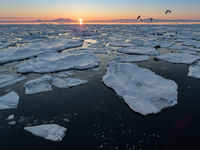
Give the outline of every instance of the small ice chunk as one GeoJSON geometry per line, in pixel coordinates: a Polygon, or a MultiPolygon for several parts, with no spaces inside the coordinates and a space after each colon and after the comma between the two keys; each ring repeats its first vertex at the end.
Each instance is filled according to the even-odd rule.
{"type": "Polygon", "coordinates": [[[16,123],[16,121],[11,121],[7,123],[10,125],[15,125],[16,123]]]}
{"type": "Polygon", "coordinates": [[[9,109],[17,108],[19,102],[19,98],[18,94],[13,91],[1,97],[0,98],[0,110],[9,109]]]}
{"type": "Polygon", "coordinates": [[[49,83],[52,78],[50,75],[46,75],[44,76],[43,76],[39,78],[29,81],[24,84],[25,90],[25,94],[35,94],[37,93],[50,91],[52,90],[51,85],[49,83]]]}
{"type": "Polygon", "coordinates": [[[194,65],[189,67],[189,71],[188,76],[196,78],[199,78],[200,80],[200,63],[196,64],[198,65],[194,65]]]}
{"type": "Polygon", "coordinates": [[[14,116],[15,117],[12,113],[12,115],[9,115],[7,119],[8,121],[13,120],[14,120],[14,116]]]}
{"type": "Polygon", "coordinates": [[[25,79],[27,79],[19,74],[2,74],[4,75],[0,75],[0,88],[1,88],[14,84],[19,82],[25,79]]]}
{"type": "Polygon", "coordinates": [[[72,78],[56,78],[54,79],[53,80],[52,84],[57,87],[60,88],[67,88],[83,84],[89,82],[85,80],[83,80],[72,78]]]}
{"type": "Polygon", "coordinates": [[[145,61],[149,60],[149,56],[141,55],[130,55],[132,56],[118,57],[114,58],[113,60],[119,62],[136,62],[145,61]]]}
{"type": "Polygon", "coordinates": [[[134,47],[135,45],[136,44],[125,42],[111,42],[108,44],[112,47],[134,47]]]}
{"type": "Polygon", "coordinates": [[[62,71],[64,72],[60,72],[56,73],[56,76],[59,77],[67,77],[75,75],[74,74],[67,71],[62,71]]]}
{"type": "Polygon", "coordinates": [[[24,129],[29,132],[36,136],[38,136],[50,141],[57,142],[62,141],[62,139],[65,135],[65,133],[67,130],[67,129],[56,124],[44,124],[46,125],[41,125],[29,127],[25,127],[24,129]]]}
{"type": "Polygon", "coordinates": [[[116,50],[121,53],[131,54],[146,55],[159,55],[159,53],[156,49],[152,48],[144,47],[128,47],[124,48],[120,48],[116,50]]]}
{"type": "Polygon", "coordinates": [[[94,54],[88,53],[77,53],[70,52],[66,53],[59,53],[51,55],[45,54],[47,55],[46,58],[44,53],[42,56],[38,56],[37,58],[31,59],[23,64],[17,65],[17,71],[20,72],[24,73],[29,72],[43,73],[60,71],[74,69],[89,69],[95,67],[99,65],[99,60],[94,54]]]}
{"type": "Polygon", "coordinates": [[[187,64],[191,64],[198,59],[200,59],[200,57],[198,56],[193,55],[188,53],[165,53],[167,54],[162,54],[156,57],[159,59],[160,59],[174,63],[180,63],[187,64]]]}
{"type": "Polygon", "coordinates": [[[108,87],[112,88],[116,91],[119,96],[122,96],[131,109],[143,115],[146,115],[160,112],[162,109],[173,106],[178,103],[177,102],[177,94],[178,94],[177,90],[178,86],[177,85],[174,81],[162,78],[161,76],[157,75],[149,70],[139,67],[138,66],[131,63],[122,63],[112,62],[114,63],[110,63],[108,68],[107,69],[107,74],[103,77],[103,81],[108,87]]]}

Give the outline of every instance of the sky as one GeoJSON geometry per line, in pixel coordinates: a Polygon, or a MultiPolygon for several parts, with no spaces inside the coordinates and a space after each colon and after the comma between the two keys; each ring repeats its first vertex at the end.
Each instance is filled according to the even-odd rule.
{"type": "Polygon", "coordinates": [[[99,20],[128,19],[135,19],[139,14],[144,18],[169,19],[171,20],[180,19],[200,20],[200,0],[0,0],[0,20],[24,20],[47,19],[68,18],[76,20],[82,18],[84,21],[99,20]],[[173,14],[166,15],[164,14],[167,9],[172,10],[173,14]]]}

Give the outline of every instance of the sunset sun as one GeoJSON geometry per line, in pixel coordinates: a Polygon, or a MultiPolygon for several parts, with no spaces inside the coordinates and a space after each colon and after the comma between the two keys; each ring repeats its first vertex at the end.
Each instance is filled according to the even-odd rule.
{"type": "Polygon", "coordinates": [[[79,20],[79,24],[82,25],[83,24],[83,20],[80,18],[79,20]]]}

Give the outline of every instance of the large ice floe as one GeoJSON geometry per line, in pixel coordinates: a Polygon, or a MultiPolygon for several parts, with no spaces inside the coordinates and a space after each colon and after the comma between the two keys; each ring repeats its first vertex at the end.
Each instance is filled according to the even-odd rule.
{"type": "Polygon", "coordinates": [[[38,136],[50,141],[57,142],[62,141],[62,139],[65,135],[65,133],[67,130],[67,129],[56,124],[44,124],[46,125],[41,125],[29,127],[25,127],[24,129],[29,132],[36,136],[38,136]]]}
{"type": "Polygon", "coordinates": [[[200,57],[198,56],[187,53],[165,53],[167,54],[162,54],[158,56],[155,56],[159,59],[160,59],[174,63],[190,64],[191,64],[197,60],[200,59],[200,57]]]}
{"type": "Polygon", "coordinates": [[[0,98],[0,110],[9,109],[17,108],[19,102],[19,98],[18,94],[13,91],[1,97],[0,98]]]}
{"type": "Polygon", "coordinates": [[[136,62],[145,61],[149,60],[149,56],[141,55],[130,55],[132,56],[118,57],[114,58],[113,60],[119,62],[136,62]]]}
{"type": "Polygon", "coordinates": [[[99,61],[97,57],[93,54],[89,53],[77,53],[70,52],[66,53],[62,53],[52,54],[42,54],[40,57],[40,55],[36,58],[28,60],[28,61],[23,64],[17,65],[17,67],[16,67],[18,72],[25,73],[31,72],[40,73],[55,72],[60,71],[74,69],[78,69],[82,70],[85,69],[89,69],[99,65],[99,61]]]}
{"type": "Polygon", "coordinates": [[[48,83],[51,81],[52,77],[48,75],[44,75],[46,76],[43,76],[39,78],[29,81],[24,84],[25,90],[25,94],[34,94],[38,93],[43,92],[51,91],[52,89],[51,85],[48,83]]]}
{"type": "Polygon", "coordinates": [[[79,85],[89,82],[85,80],[76,79],[74,78],[54,78],[52,84],[57,87],[60,88],[68,88],[79,85]]]}
{"type": "Polygon", "coordinates": [[[147,47],[127,47],[123,48],[120,48],[116,50],[121,53],[131,54],[146,55],[159,55],[159,53],[156,49],[147,47]]]}
{"type": "Polygon", "coordinates": [[[196,64],[198,65],[194,65],[189,67],[189,71],[188,76],[196,78],[199,78],[200,80],[200,63],[196,64]]]}
{"type": "Polygon", "coordinates": [[[173,106],[178,103],[177,102],[177,94],[178,94],[177,90],[178,86],[177,85],[174,81],[162,78],[161,76],[157,75],[149,70],[139,67],[138,66],[131,63],[122,63],[112,62],[107,69],[107,74],[103,77],[103,81],[108,87],[112,88],[116,91],[119,96],[123,97],[125,101],[129,106],[131,109],[143,115],[146,115],[160,112],[162,109],[173,106]]]}
{"type": "Polygon", "coordinates": [[[4,74],[0,75],[0,88],[1,88],[14,84],[19,82],[25,79],[25,77],[20,75],[21,74],[4,74]]]}
{"type": "Polygon", "coordinates": [[[25,46],[21,47],[13,48],[0,51],[0,64],[6,63],[8,62],[22,60],[33,57],[45,52],[50,51],[60,51],[68,48],[72,48],[77,47],[82,45],[84,43],[80,40],[64,39],[54,39],[56,40],[52,40],[35,42],[30,43],[25,46]]]}

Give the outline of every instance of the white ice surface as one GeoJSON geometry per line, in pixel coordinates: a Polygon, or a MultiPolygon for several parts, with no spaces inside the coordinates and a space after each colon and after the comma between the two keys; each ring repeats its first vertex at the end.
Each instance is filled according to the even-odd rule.
{"type": "Polygon", "coordinates": [[[14,116],[15,117],[12,113],[12,115],[9,115],[7,119],[8,121],[13,120],[14,120],[14,116]]]}
{"type": "Polygon", "coordinates": [[[49,83],[52,78],[52,77],[48,75],[44,75],[46,76],[43,76],[39,78],[29,81],[24,84],[25,90],[25,94],[35,94],[37,93],[50,91],[52,90],[51,85],[49,83]]]}
{"type": "Polygon", "coordinates": [[[25,79],[27,79],[19,74],[2,74],[4,75],[0,75],[0,88],[1,88],[14,84],[19,82],[25,79]]]}
{"type": "Polygon", "coordinates": [[[74,74],[70,72],[66,71],[64,71],[56,73],[56,76],[59,77],[67,77],[75,75],[74,74]]]}
{"type": "Polygon", "coordinates": [[[57,87],[60,88],[67,88],[80,85],[89,82],[85,80],[82,80],[74,78],[56,78],[54,79],[53,80],[52,84],[57,87]]]}
{"type": "Polygon", "coordinates": [[[58,51],[63,50],[69,48],[77,47],[82,45],[84,43],[80,40],[62,39],[57,39],[53,40],[45,41],[33,42],[25,46],[21,47],[8,49],[0,51],[0,64],[9,62],[14,61],[22,60],[33,57],[45,52],[50,51],[58,51]]]}
{"type": "Polygon", "coordinates": [[[143,115],[146,115],[159,112],[164,108],[170,107],[175,105],[176,103],[177,105],[177,94],[178,94],[177,90],[178,86],[177,85],[174,81],[162,78],[163,77],[159,76],[147,69],[145,69],[131,63],[110,63],[108,68],[107,69],[107,73],[103,78],[103,82],[109,87],[114,89],[119,96],[122,96],[131,109],[143,115]]]}
{"type": "Polygon", "coordinates": [[[1,97],[0,98],[0,110],[9,109],[17,108],[19,102],[19,98],[18,94],[13,91],[1,97]]]}
{"type": "Polygon", "coordinates": [[[111,42],[108,44],[112,47],[133,47],[136,45],[134,43],[122,42],[111,42]]]}
{"type": "Polygon", "coordinates": [[[141,55],[131,55],[129,56],[121,57],[117,57],[113,59],[114,61],[121,62],[136,62],[145,61],[149,60],[149,56],[141,55]]]}
{"type": "Polygon", "coordinates": [[[87,69],[92,68],[99,65],[99,61],[97,57],[93,54],[89,53],[77,53],[69,52],[67,53],[48,54],[42,54],[42,56],[39,55],[37,58],[32,59],[28,61],[23,64],[17,65],[17,71],[20,72],[24,73],[29,72],[43,73],[60,71],[74,69],[87,69]]]}
{"type": "Polygon", "coordinates": [[[159,53],[156,49],[147,47],[127,47],[125,48],[120,48],[116,50],[119,52],[128,54],[132,54],[145,55],[159,55],[159,53]]]}
{"type": "Polygon", "coordinates": [[[188,76],[196,78],[199,78],[200,80],[200,63],[196,64],[198,65],[194,65],[189,67],[189,71],[188,76]]]}
{"type": "Polygon", "coordinates": [[[167,54],[162,54],[158,56],[155,56],[159,59],[160,59],[170,62],[175,63],[190,64],[191,64],[198,59],[200,59],[200,57],[198,56],[187,53],[165,53],[167,54]]]}
{"type": "Polygon", "coordinates": [[[29,127],[25,127],[24,129],[29,132],[36,136],[38,136],[50,141],[57,142],[62,141],[62,139],[65,135],[65,133],[67,130],[67,129],[56,124],[46,124],[44,125],[35,126],[29,127]]]}

